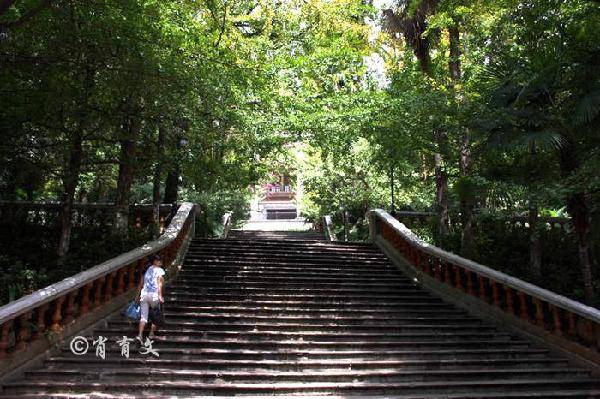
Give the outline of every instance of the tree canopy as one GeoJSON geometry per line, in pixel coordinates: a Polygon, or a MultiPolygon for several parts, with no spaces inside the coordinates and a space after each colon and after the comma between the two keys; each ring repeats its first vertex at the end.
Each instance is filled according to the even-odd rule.
{"type": "Polygon", "coordinates": [[[539,241],[545,224],[537,222],[541,215],[571,216],[586,299],[593,300],[598,273],[598,206],[600,202],[600,3],[592,0],[378,0],[188,0],[172,2],[153,0],[0,0],[0,183],[3,199],[62,200],[64,216],[58,250],[60,257],[68,253],[73,202],[115,201],[115,229],[126,227],[127,205],[132,202],[160,203],[189,198],[219,212],[246,202],[250,185],[263,181],[282,159],[302,175],[306,192],[304,208],[309,217],[348,210],[359,220],[370,207],[435,211],[439,218],[430,239],[479,260],[475,216],[486,212],[527,216],[531,231],[528,261],[533,280],[544,274],[539,241]]]}

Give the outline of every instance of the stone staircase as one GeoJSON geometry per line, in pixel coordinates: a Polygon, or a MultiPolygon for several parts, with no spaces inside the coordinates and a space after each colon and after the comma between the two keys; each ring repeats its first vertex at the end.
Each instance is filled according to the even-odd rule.
{"type": "Polygon", "coordinates": [[[293,240],[295,241],[300,240],[309,241],[311,240],[316,241],[323,240],[323,235],[314,230],[300,231],[271,231],[249,230],[230,230],[228,237],[229,239],[248,240],[293,240]]]}
{"type": "Polygon", "coordinates": [[[300,395],[371,396],[407,398],[600,398],[600,382],[586,369],[575,366],[559,356],[468,314],[419,287],[400,272],[374,247],[367,244],[318,242],[315,237],[293,232],[261,234],[257,232],[238,232],[227,240],[194,240],[190,247],[182,271],[166,290],[166,324],[153,344],[160,357],[139,354],[133,347],[129,359],[122,356],[115,341],[124,335],[135,336],[134,326],[116,314],[89,337],[108,336],[106,359],[99,358],[92,351],[82,356],[73,355],[67,343],[40,368],[26,372],[25,378],[4,384],[2,397],[36,398],[61,397],[172,397],[300,395]]]}

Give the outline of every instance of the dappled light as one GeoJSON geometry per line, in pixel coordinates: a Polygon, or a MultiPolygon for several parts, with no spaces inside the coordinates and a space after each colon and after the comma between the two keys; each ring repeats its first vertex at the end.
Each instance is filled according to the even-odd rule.
{"type": "Polygon", "coordinates": [[[600,222],[600,0],[264,0],[122,1],[0,0],[0,397],[163,398],[233,396],[492,398],[503,397],[600,397],[600,222]]]}

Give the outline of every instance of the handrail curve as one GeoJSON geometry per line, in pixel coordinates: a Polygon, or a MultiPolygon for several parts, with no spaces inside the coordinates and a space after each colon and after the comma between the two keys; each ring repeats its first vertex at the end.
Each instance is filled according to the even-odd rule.
{"type": "Polygon", "coordinates": [[[223,226],[223,231],[221,237],[221,238],[226,239],[230,231],[232,224],[232,212],[226,212],[223,216],[222,222],[223,226]]]}
{"type": "Polygon", "coordinates": [[[323,224],[324,228],[325,238],[330,241],[337,241],[337,238],[333,230],[333,226],[332,217],[331,215],[327,215],[323,216],[323,224]]]}
{"type": "Polygon", "coordinates": [[[48,329],[56,333],[60,332],[67,324],[99,307],[113,298],[135,288],[140,281],[149,256],[156,254],[161,254],[165,268],[171,269],[177,265],[187,242],[193,235],[195,216],[197,212],[197,206],[191,203],[182,203],[177,212],[164,232],[159,238],[77,274],[64,279],[1,307],[0,308],[0,359],[4,358],[9,351],[9,337],[12,330],[16,336],[13,352],[24,349],[31,340],[41,338],[48,329]],[[35,315],[33,323],[29,322],[35,315]],[[50,327],[46,324],[50,320],[50,327]]]}
{"type": "Polygon", "coordinates": [[[371,240],[383,239],[401,253],[410,266],[432,277],[440,282],[462,291],[523,320],[549,331],[560,337],[566,337],[578,343],[583,343],[590,349],[597,351],[600,346],[600,310],[586,305],[462,257],[425,242],[399,221],[383,210],[376,209],[368,212],[371,240]]]}

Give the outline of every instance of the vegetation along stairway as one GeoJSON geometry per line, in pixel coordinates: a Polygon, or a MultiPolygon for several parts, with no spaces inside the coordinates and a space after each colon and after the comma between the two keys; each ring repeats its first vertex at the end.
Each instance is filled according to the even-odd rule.
{"type": "MultiPolygon", "coordinates": [[[[600,383],[589,372],[548,351],[472,316],[421,288],[395,268],[375,246],[362,243],[336,243],[295,238],[293,233],[280,234],[276,239],[258,239],[254,232],[250,238],[238,231],[234,240],[192,240],[182,270],[166,289],[166,324],[153,344],[160,356],[142,355],[133,349],[129,358],[122,357],[118,346],[108,345],[105,359],[98,358],[93,351],[78,357],[65,344],[61,353],[48,358],[41,368],[27,372],[25,379],[4,384],[4,397],[44,397],[79,394],[86,398],[96,394],[102,397],[242,395],[379,395],[416,398],[599,397],[600,383]]],[[[134,327],[117,314],[108,319],[104,327],[93,331],[93,336],[106,336],[111,343],[125,335],[134,336],[134,327]]]]}

